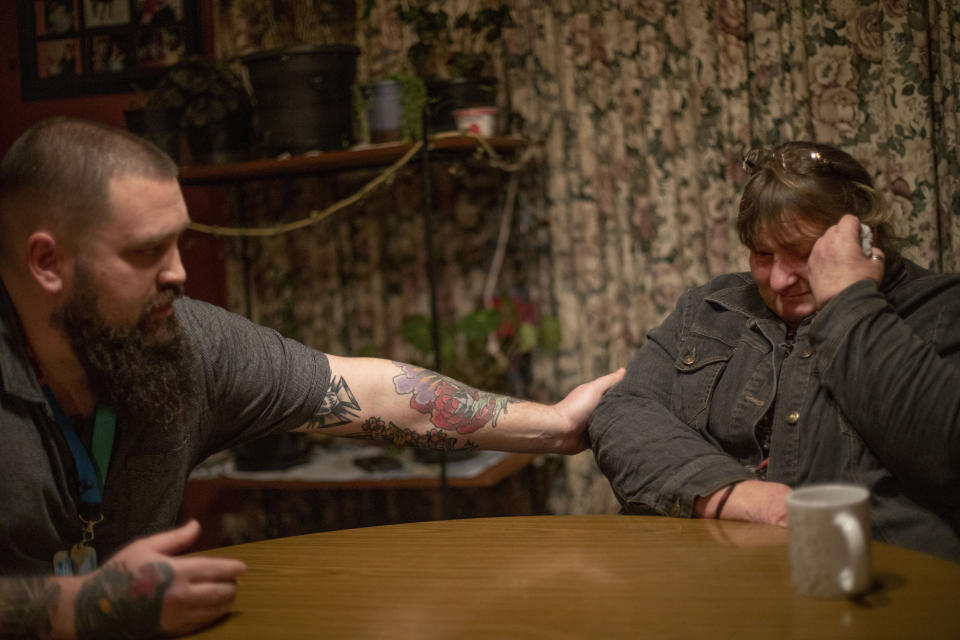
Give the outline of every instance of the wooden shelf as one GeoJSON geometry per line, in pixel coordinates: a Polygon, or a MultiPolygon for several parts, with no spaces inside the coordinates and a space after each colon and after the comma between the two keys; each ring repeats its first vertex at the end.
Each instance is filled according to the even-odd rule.
{"type": "MultiPolygon", "coordinates": [[[[331,479],[324,471],[323,452],[315,452],[313,456],[314,462],[303,467],[309,471],[288,473],[280,472],[251,472],[239,473],[232,471],[210,475],[196,474],[190,477],[188,484],[195,488],[261,488],[284,489],[360,489],[403,488],[407,489],[440,488],[440,464],[420,465],[433,467],[434,474],[426,475],[402,469],[382,477],[373,474],[369,477],[352,477],[348,479],[331,479]]],[[[477,473],[463,477],[452,475],[447,477],[447,486],[456,488],[481,487],[492,487],[504,479],[518,472],[533,461],[534,454],[510,454],[495,459],[481,468],[477,473]]],[[[458,463],[448,463],[448,468],[458,463]]]]}
{"type": "MultiPolygon", "coordinates": [[[[413,145],[404,143],[390,143],[378,145],[369,145],[341,151],[318,152],[285,158],[268,159],[217,165],[185,166],[180,169],[180,183],[186,185],[216,184],[270,178],[274,178],[372,167],[395,162],[411,149],[413,145]]],[[[470,135],[435,139],[431,144],[430,151],[442,151],[461,152],[474,150],[480,143],[470,135]]],[[[524,147],[529,143],[526,139],[518,137],[498,137],[486,139],[491,147],[498,152],[511,152],[524,147]]]]}
{"type": "Polygon", "coordinates": [[[182,521],[196,518],[202,525],[200,538],[191,549],[197,550],[257,540],[272,535],[288,536],[317,531],[425,520],[513,515],[535,515],[546,513],[546,498],[556,469],[554,465],[534,465],[532,454],[511,454],[473,476],[448,479],[448,486],[443,488],[438,477],[417,477],[342,481],[233,478],[220,476],[205,478],[191,477],[187,482],[180,514],[182,521]],[[282,492],[292,500],[298,500],[309,511],[291,518],[284,515],[288,509],[275,492],[282,492]],[[268,531],[263,522],[273,522],[268,531]]]}

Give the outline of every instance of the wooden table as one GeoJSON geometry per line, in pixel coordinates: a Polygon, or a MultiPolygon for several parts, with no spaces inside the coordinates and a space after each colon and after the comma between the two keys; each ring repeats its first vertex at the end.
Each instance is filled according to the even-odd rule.
{"type": "Polygon", "coordinates": [[[617,516],[543,516],[470,519],[414,523],[312,534],[206,551],[204,555],[240,558],[248,563],[232,615],[198,636],[208,638],[610,638],[914,638],[960,638],[960,565],[885,544],[873,543],[874,591],[856,600],[817,600],[795,593],[789,583],[785,530],[763,525],[720,521],[617,516]]]}

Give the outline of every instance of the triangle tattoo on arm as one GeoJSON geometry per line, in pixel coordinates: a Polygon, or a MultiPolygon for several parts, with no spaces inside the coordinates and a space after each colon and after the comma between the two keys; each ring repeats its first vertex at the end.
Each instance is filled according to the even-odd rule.
{"type": "Polygon", "coordinates": [[[334,376],[331,381],[326,395],[320,408],[305,426],[307,430],[315,430],[339,426],[353,422],[359,415],[360,406],[343,377],[334,376]]]}

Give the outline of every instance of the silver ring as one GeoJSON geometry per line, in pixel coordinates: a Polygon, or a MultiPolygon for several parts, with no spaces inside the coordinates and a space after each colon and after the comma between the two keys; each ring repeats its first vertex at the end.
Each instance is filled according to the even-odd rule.
{"type": "Polygon", "coordinates": [[[879,255],[873,254],[875,255],[871,255],[870,259],[873,261],[882,261],[883,259],[884,258],[879,255]]]}

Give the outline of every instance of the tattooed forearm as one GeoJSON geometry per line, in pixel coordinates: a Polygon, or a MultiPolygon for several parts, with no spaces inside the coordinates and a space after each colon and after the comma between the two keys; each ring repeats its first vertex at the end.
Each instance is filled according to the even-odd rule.
{"type": "Polygon", "coordinates": [[[351,423],[358,417],[360,407],[345,380],[341,377],[333,376],[321,408],[305,425],[306,430],[315,430],[333,427],[351,423]]]}
{"type": "Polygon", "coordinates": [[[476,444],[469,440],[465,440],[461,446],[457,446],[460,439],[446,435],[441,429],[431,429],[426,433],[420,434],[411,429],[402,428],[391,422],[389,424],[379,417],[371,417],[362,424],[360,432],[349,437],[353,438],[386,441],[398,446],[412,446],[426,449],[461,450],[470,450],[479,448],[476,444]]]}
{"type": "Polygon", "coordinates": [[[513,398],[481,391],[457,381],[429,370],[403,363],[395,362],[402,372],[393,378],[396,392],[400,395],[413,394],[409,406],[425,414],[429,414],[432,423],[441,429],[454,430],[462,434],[469,434],[489,424],[495,428],[499,417],[507,412],[507,405],[519,401],[513,398]]]}
{"type": "Polygon", "coordinates": [[[158,562],[140,566],[133,572],[123,564],[105,566],[84,584],[76,598],[76,631],[78,638],[137,638],[161,635],[160,618],[165,593],[173,581],[174,572],[168,563],[158,562]]]}
{"type": "Polygon", "coordinates": [[[25,577],[21,578],[0,578],[0,638],[49,638],[52,631],[51,618],[60,593],[60,586],[56,581],[39,577],[25,577]]]}

